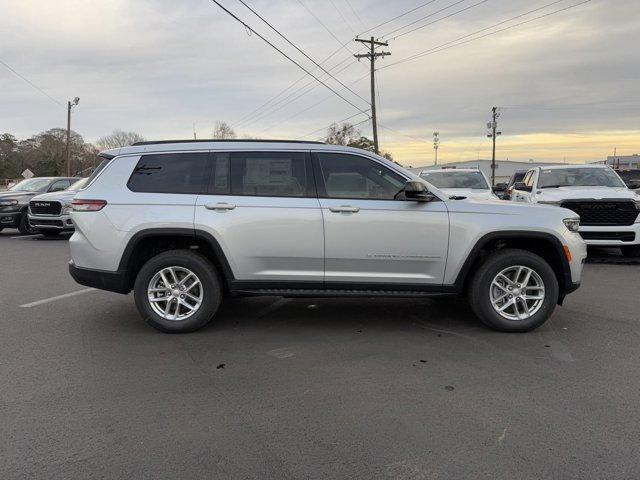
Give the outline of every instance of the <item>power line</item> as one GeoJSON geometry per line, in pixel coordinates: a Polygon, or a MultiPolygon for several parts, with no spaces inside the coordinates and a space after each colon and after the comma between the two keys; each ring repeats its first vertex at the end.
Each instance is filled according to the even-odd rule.
{"type": "Polygon", "coordinates": [[[17,76],[35,89],[44,95],[52,101],[61,107],[66,108],[64,104],[57,100],[35,84],[28,79],[17,71],[4,61],[0,60],[0,63],[17,76]]]}
{"type": "Polygon", "coordinates": [[[429,18],[453,7],[467,0],[459,0],[452,3],[442,8],[424,16],[414,21],[402,26],[395,29],[382,36],[382,38],[389,38],[392,34],[405,28],[413,25],[427,18],[429,18]]]}
{"type": "Polygon", "coordinates": [[[354,8],[350,0],[346,0],[346,2],[350,10],[351,10],[355,17],[362,26],[364,27],[365,25],[362,19],[354,8]]]}
{"type": "Polygon", "coordinates": [[[345,24],[351,32],[355,35],[356,33],[355,29],[353,27],[344,15],[340,9],[338,9],[338,8],[333,0],[329,0],[329,1],[333,7],[337,12],[342,19],[345,24]]]}
{"type": "Polygon", "coordinates": [[[438,0],[430,0],[423,3],[414,8],[407,11],[388,20],[366,30],[361,32],[356,36],[362,36],[362,35],[394,21],[407,15],[438,0]]]}
{"type": "Polygon", "coordinates": [[[430,22],[407,31],[401,33],[391,38],[392,41],[400,37],[416,31],[439,22],[471,9],[485,3],[490,0],[481,0],[481,1],[466,7],[430,22]]]}
{"type": "Polygon", "coordinates": [[[305,57],[313,63],[316,67],[321,69],[324,73],[328,75],[343,87],[366,103],[369,104],[368,100],[367,100],[351,89],[342,82],[328,71],[325,68],[292,42],[270,23],[242,0],[237,0],[267,25],[283,39],[292,46],[305,57]]]}
{"type": "Polygon", "coordinates": [[[446,50],[451,48],[469,43],[489,36],[494,35],[513,28],[574,8],[590,2],[592,0],[583,0],[583,1],[533,18],[489,33],[460,42],[459,41],[508,22],[533,12],[557,3],[557,1],[532,11],[519,15],[469,34],[463,36],[448,42],[444,43],[432,48],[397,61],[383,66],[378,69],[388,68],[392,66],[446,50]]]}
{"type": "Polygon", "coordinates": [[[349,43],[347,42],[343,43],[322,21],[319,17],[302,2],[302,0],[297,0],[304,9],[324,28],[341,46],[343,48],[351,54],[354,53],[345,46],[349,43]]]}
{"type": "MultiPolygon", "coordinates": [[[[268,109],[253,116],[253,118],[248,119],[238,124],[237,126],[241,125],[247,125],[270,116],[278,111],[282,110],[283,108],[314,90],[319,86],[312,81],[310,81],[295,90],[275,103],[268,109]]],[[[356,62],[354,59],[353,61],[334,73],[338,74],[345,70],[356,62]]],[[[349,59],[347,58],[332,68],[336,68],[349,59]]]]}
{"type": "Polygon", "coordinates": [[[214,3],[219,6],[222,10],[241,24],[248,30],[253,33],[270,46],[302,70],[340,98],[353,107],[361,112],[366,114],[366,112],[321,80],[299,63],[256,31],[216,0],[210,0],[214,3]]]}

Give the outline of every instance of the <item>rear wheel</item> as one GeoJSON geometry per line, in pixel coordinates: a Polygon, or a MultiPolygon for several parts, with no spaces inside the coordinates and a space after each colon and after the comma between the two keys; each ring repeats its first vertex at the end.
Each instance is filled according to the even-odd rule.
{"type": "Polygon", "coordinates": [[[624,256],[627,257],[639,257],[640,259],[640,245],[635,245],[633,246],[625,246],[621,247],[621,251],[624,256]]]}
{"type": "Polygon", "coordinates": [[[36,229],[30,225],[27,212],[25,211],[21,216],[19,221],[18,230],[19,230],[21,234],[26,235],[33,234],[37,233],[36,229]]]}
{"type": "Polygon", "coordinates": [[[513,249],[504,249],[491,254],[476,272],[470,284],[469,299],[474,312],[486,326],[496,330],[507,332],[524,332],[532,330],[543,324],[553,313],[559,294],[558,281],[552,268],[543,258],[528,251],[513,249]]]}
{"type": "Polygon", "coordinates": [[[144,264],[137,276],[134,288],[135,302],[140,313],[147,322],[156,329],[169,333],[181,333],[194,331],[200,329],[210,321],[219,307],[222,296],[222,289],[216,269],[211,262],[202,255],[186,250],[172,250],[157,255],[144,264]]]}

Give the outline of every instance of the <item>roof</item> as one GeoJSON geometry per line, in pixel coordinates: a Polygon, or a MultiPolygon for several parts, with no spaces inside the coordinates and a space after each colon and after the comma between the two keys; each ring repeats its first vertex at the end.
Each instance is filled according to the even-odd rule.
{"type": "MultiPolygon", "coordinates": [[[[274,140],[242,140],[165,140],[153,142],[140,142],[133,145],[104,151],[99,154],[104,157],[110,158],[120,155],[126,155],[148,153],[198,151],[206,151],[219,150],[230,151],[234,150],[243,151],[295,150],[334,151],[362,153],[363,150],[351,147],[327,144],[320,142],[308,141],[274,140]]],[[[374,155],[371,151],[366,154],[374,155]]]]}

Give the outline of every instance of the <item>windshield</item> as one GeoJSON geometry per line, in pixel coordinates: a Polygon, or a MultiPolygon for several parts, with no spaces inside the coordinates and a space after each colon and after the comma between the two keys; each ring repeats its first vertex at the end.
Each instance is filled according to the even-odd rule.
{"type": "Polygon", "coordinates": [[[84,178],[77,181],[67,188],[67,191],[78,191],[84,187],[87,183],[87,178],[84,178]]]}
{"type": "Polygon", "coordinates": [[[27,179],[23,180],[12,187],[8,190],[14,191],[39,192],[44,190],[50,185],[51,179],[35,178],[33,179],[27,179]]]}
{"type": "Polygon", "coordinates": [[[420,176],[438,188],[450,188],[473,189],[489,190],[489,187],[482,173],[478,171],[470,172],[455,171],[439,172],[427,172],[422,173],[420,176]]]}
{"type": "Polygon", "coordinates": [[[566,168],[562,169],[541,169],[540,178],[538,184],[538,188],[553,188],[569,186],[592,186],[615,187],[625,187],[625,185],[613,171],[607,168],[566,168]]]}

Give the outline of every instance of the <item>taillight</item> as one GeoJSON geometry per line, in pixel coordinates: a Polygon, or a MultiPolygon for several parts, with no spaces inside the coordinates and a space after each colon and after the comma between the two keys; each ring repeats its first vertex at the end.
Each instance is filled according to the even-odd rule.
{"type": "Polygon", "coordinates": [[[104,200],[93,200],[77,199],[72,200],[72,207],[74,211],[98,211],[102,209],[108,202],[104,200]]]}

